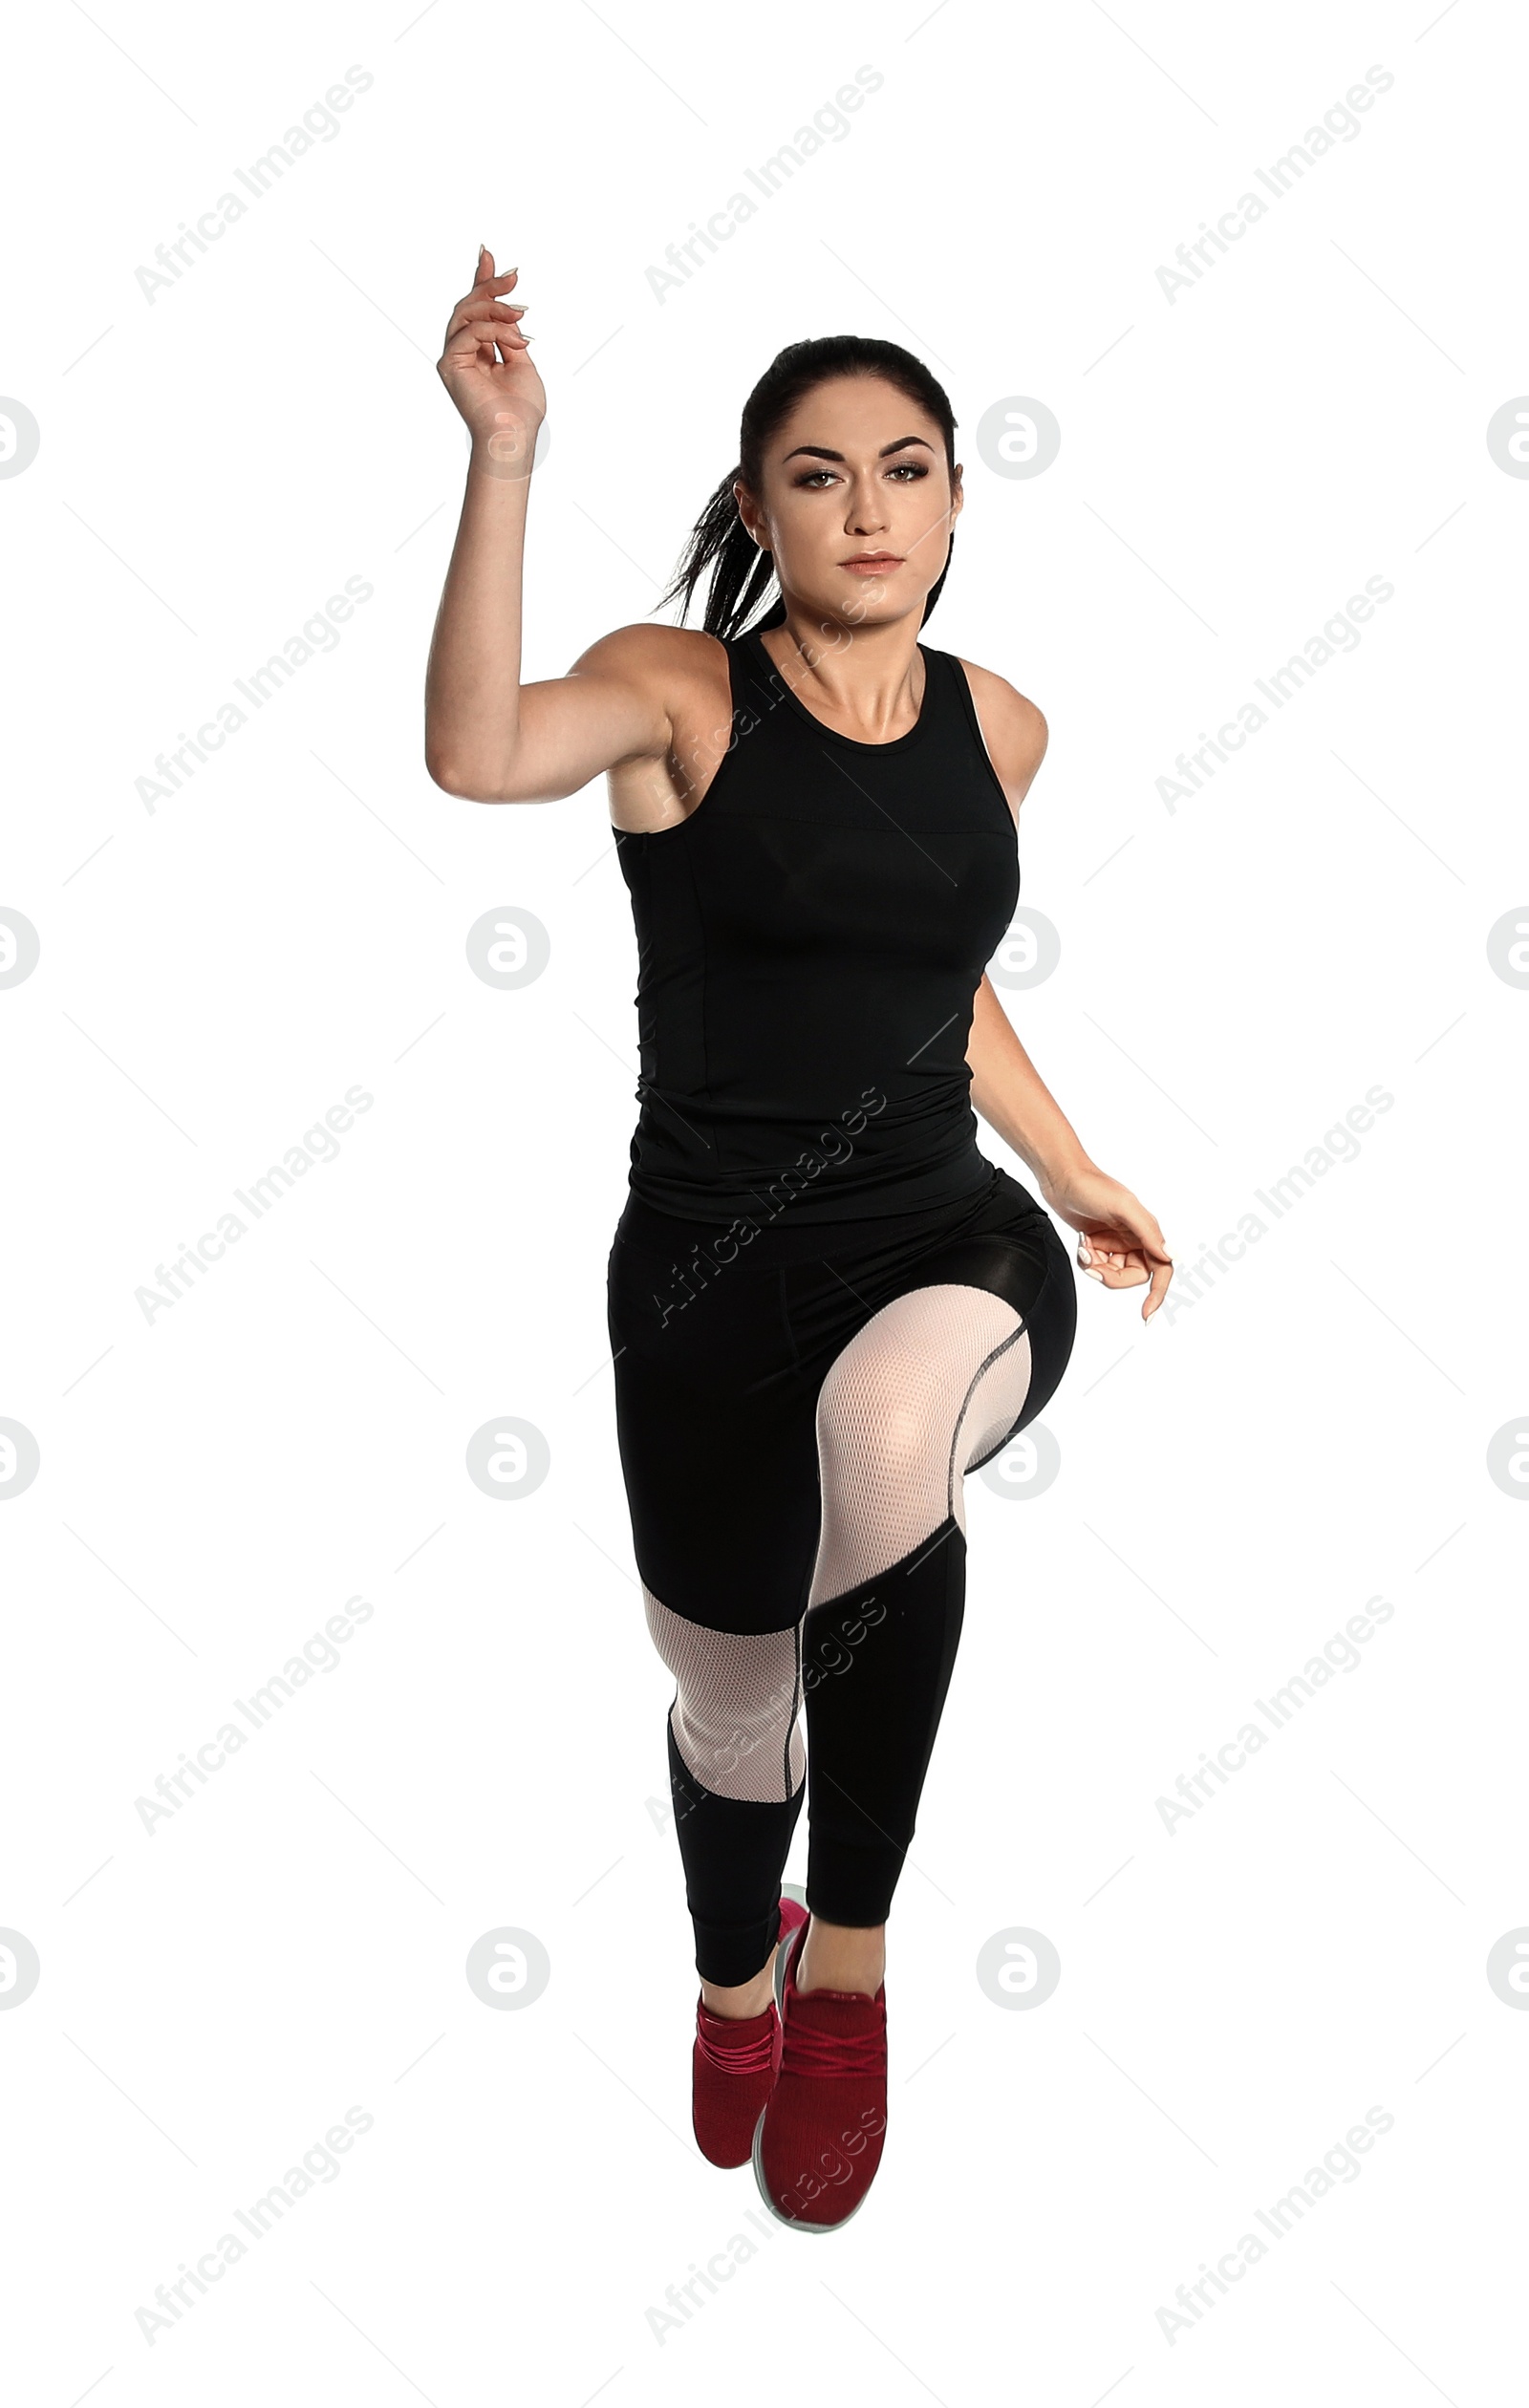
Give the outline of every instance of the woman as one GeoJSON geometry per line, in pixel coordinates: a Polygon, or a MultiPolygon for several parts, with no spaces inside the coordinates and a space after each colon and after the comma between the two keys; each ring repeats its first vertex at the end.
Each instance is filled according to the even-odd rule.
{"type": "Polygon", "coordinates": [[[650,1633],[677,1683],[665,1740],[700,1986],[692,2055],[696,2138],[716,2164],[752,2163],[770,2211],[801,2231],[832,2230],[860,2205],[880,2160],[886,2118],[885,1934],[961,1631],[965,1561],[964,1474],[997,1455],[1054,1395],[1075,1336],[1073,1270],[1045,1208],[1081,1234],[1078,1262],[1109,1288],[1147,1285],[1143,1320],[1158,1309],[1173,1271],[1156,1218],[1088,1156],[1006,1021],[984,973],[1018,898],[1016,816],[1046,744],[1043,715],[1004,678],[916,641],[944,582],[962,497],[949,399],[923,365],[897,346],[845,337],[789,347],[744,405],[739,466],[715,491],[666,601],[710,577],[704,627],[624,627],[592,644],[566,677],[520,685],[522,543],[533,451],[546,399],[506,276],[484,250],[473,288],[452,312],[439,371],[471,433],[471,467],[428,668],[426,766],[445,792],[486,803],[552,801],[604,773],[639,946],[640,1115],[607,1277],[618,1441],[650,1633]],[[972,1106],[1031,1169],[1040,1198],[978,1152],[972,1106]],[[806,1898],[781,1884],[811,1762],[806,1898]]]}

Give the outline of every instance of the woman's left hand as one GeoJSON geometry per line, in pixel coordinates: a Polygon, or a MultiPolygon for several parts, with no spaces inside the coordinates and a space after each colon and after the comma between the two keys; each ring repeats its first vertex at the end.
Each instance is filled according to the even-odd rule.
{"type": "Polygon", "coordinates": [[[1090,1164],[1053,1179],[1038,1178],[1039,1193],[1049,1209],[1081,1233],[1077,1260],[1086,1273],[1111,1289],[1149,1284],[1141,1314],[1145,1323],[1160,1306],[1173,1276],[1173,1262],[1155,1216],[1130,1190],[1090,1164]]]}

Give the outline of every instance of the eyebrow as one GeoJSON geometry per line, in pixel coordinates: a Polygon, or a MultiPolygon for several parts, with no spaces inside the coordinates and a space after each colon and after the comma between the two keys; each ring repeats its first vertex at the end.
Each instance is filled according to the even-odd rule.
{"type": "MultiPolygon", "coordinates": [[[[801,445],[786,456],[786,461],[804,455],[843,463],[846,456],[838,451],[817,445],[801,445]]],[[[883,447],[876,456],[883,460],[913,443],[934,451],[926,440],[911,434],[883,447]]]]}

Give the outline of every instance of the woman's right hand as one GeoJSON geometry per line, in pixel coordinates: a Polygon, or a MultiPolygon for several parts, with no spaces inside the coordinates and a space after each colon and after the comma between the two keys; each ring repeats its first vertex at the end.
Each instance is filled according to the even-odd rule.
{"type": "Polygon", "coordinates": [[[485,248],[480,253],[477,281],[452,312],[438,371],[471,433],[474,448],[495,473],[516,477],[528,475],[537,433],[546,413],[546,393],[519,325],[524,305],[496,298],[518,282],[518,269],[496,277],[492,254],[485,248]]]}

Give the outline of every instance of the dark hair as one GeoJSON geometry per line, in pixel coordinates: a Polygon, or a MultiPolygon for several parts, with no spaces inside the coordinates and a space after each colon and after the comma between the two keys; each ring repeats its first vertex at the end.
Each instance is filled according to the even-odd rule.
{"type": "MultiPolygon", "coordinates": [[[[775,580],[772,556],[756,546],[741,519],[732,485],[740,482],[757,495],[762,491],[764,447],[799,401],[825,380],[843,376],[878,376],[893,385],[941,425],[951,484],[955,484],[954,413],[943,387],[917,356],[889,340],[842,335],[798,341],[780,352],[748,396],[742,413],[739,465],[721,481],[697,523],[663,604],[682,594],[680,624],[684,622],[696,587],[707,570],[711,570],[703,621],[704,632],[727,639],[743,632],[775,580]]],[[[950,553],[926,600],[921,624],[928,620],[949,572],[950,553]]],[[[762,627],[781,625],[786,612],[778,589],[773,606],[758,623],[762,627]]]]}

